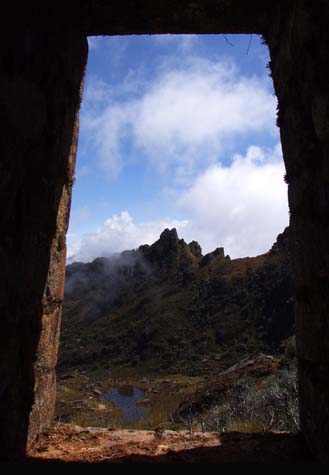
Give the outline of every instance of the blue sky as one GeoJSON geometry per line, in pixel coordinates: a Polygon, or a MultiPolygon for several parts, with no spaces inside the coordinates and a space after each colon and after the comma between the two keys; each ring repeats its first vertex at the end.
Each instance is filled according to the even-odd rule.
{"type": "Polygon", "coordinates": [[[284,171],[278,130],[275,125],[276,100],[266,66],[269,60],[267,49],[256,35],[157,35],[153,36],[108,37],[89,37],[89,57],[80,118],[80,130],[76,173],[68,238],[68,261],[78,260],[89,261],[94,258],[137,247],[141,244],[154,242],[165,227],[176,227],[180,236],[187,241],[198,240],[205,253],[221,245],[232,258],[265,253],[288,222],[287,191],[283,179],[284,171]]]}

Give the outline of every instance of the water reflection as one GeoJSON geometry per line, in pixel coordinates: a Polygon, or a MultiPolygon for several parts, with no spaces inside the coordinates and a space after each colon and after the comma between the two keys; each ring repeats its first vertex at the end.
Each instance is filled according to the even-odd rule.
{"type": "Polygon", "coordinates": [[[132,386],[121,386],[119,387],[114,387],[110,388],[110,392],[107,394],[102,396],[101,399],[109,400],[113,402],[116,406],[122,410],[123,414],[123,418],[125,422],[136,421],[140,420],[145,418],[147,413],[147,408],[137,404],[143,399],[144,392],[140,389],[132,386]]]}
{"type": "Polygon", "coordinates": [[[140,392],[141,397],[143,394],[143,392],[137,388],[135,388],[132,386],[122,386],[117,388],[118,393],[120,396],[125,397],[133,398],[136,391],[136,396],[137,398],[140,392]]]}

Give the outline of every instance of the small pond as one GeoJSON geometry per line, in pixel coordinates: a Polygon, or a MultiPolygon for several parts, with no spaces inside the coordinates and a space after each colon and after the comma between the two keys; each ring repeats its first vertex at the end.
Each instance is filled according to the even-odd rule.
{"type": "Polygon", "coordinates": [[[143,399],[144,391],[138,388],[131,386],[122,386],[118,387],[113,387],[108,391],[110,392],[100,397],[104,400],[109,400],[113,402],[118,408],[122,410],[123,416],[123,420],[126,422],[131,422],[136,421],[147,418],[147,408],[137,404],[143,399]]]}

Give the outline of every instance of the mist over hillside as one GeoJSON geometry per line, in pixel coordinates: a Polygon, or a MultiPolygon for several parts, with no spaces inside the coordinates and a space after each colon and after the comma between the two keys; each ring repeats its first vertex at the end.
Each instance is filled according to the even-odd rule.
{"type": "Polygon", "coordinates": [[[141,246],[136,250],[126,251],[108,258],[99,258],[90,263],[73,263],[67,267],[59,364],[60,370],[81,366],[88,368],[122,366],[167,372],[193,374],[224,370],[244,357],[261,353],[275,354],[281,352],[283,342],[294,333],[291,275],[289,260],[287,228],[279,237],[269,252],[257,257],[231,260],[220,247],[204,256],[198,243],[194,241],[188,244],[178,237],[175,229],[166,229],[154,244],[141,246]]]}

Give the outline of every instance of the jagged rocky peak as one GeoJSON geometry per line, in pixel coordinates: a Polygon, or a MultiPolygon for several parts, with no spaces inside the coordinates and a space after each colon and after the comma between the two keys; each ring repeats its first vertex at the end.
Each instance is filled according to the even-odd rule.
{"type": "Polygon", "coordinates": [[[202,256],[202,249],[198,242],[196,241],[191,241],[188,245],[189,248],[193,256],[194,256],[197,258],[201,258],[202,256]]]}
{"type": "Polygon", "coordinates": [[[139,249],[149,261],[161,267],[173,266],[177,267],[183,262],[185,266],[194,264],[198,262],[202,266],[208,265],[213,259],[225,259],[224,248],[220,247],[217,248],[212,252],[203,257],[201,245],[196,241],[191,241],[188,245],[184,240],[179,238],[176,228],[165,229],[161,234],[159,239],[150,246],[141,246],[139,249]]]}
{"type": "Polygon", "coordinates": [[[158,242],[162,243],[163,244],[167,244],[172,247],[176,247],[179,240],[178,235],[176,228],[168,229],[167,227],[161,234],[158,242]]]}
{"type": "Polygon", "coordinates": [[[183,239],[179,239],[176,228],[166,229],[161,233],[159,240],[158,240],[150,246],[152,250],[156,252],[157,255],[171,253],[177,253],[181,249],[187,246],[187,245],[183,239]]]}
{"type": "MultiPolygon", "coordinates": [[[[220,259],[225,259],[224,247],[217,247],[214,251],[207,254],[203,257],[200,263],[201,268],[202,267],[206,266],[212,262],[215,258],[220,259]]],[[[225,257],[229,259],[229,256],[227,256],[225,257]]]]}
{"type": "Polygon", "coordinates": [[[213,252],[214,256],[225,257],[224,251],[224,247],[217,247],[213,252]]]}
{"type": "Polygon", "coordinates": [[[184,240],[179,238],[176,228],[171,229],[165,229],[161,234],[159,240],[155,244],[159,243],[167,249],[174,250],[178,251],[183,249],[185,250],[189,250],[192,255],[197,258],[202,258],[202,249],[197,241],[191,241],[188,245],[184,240]]]}
{"type": "Polygon", "coordinates": [[[174,227],[173,229],[166,229],[162,232],[158,241],[151,246],[159,249],[163,252],[170,253],[186,257],[193,260],[202,258],[202,249],[197,241],[191,241],[188,245],[184,239],[179,239],[177,231],[174,227]]]}
{"type": "Polygon", "coordinates": [[[158,240],[150,246],[140,246],[139,251],[150,264],[165,270],[178,270],[182,267],[186,268],[192,265],[193,261],[197,260],[202,256],[201,249],[198,243],[194,241],[188,245],[184,240],[179,238],[176,228],[165,229],[161,234],[158,240]]]}

